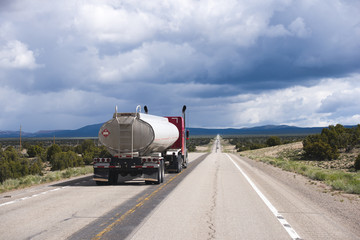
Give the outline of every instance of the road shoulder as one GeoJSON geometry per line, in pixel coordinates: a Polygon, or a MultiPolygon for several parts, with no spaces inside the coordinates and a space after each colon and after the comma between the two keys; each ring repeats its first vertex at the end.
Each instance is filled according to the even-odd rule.
{"type": "Polygon", "coordinates": [[[237,154],[232,154],[237,160],[249,175],[257,184],[268,198],[282,213],[287,220],[293,223],[295,229],[300,229],[301,231],[297,230],[301,237],[308,239],[341,239],[335,236],[344,237],[342,234],[348,232],[346,239],[358,239],[360,236],[360,200],[355,196],[349,198],[337,193],[332,194],[324,190],[324,186],[320,184],[316,185],[307,178],[301,175],[283,170],[267,164],[249,159],[245,157],[241,157],[237,154]]]}

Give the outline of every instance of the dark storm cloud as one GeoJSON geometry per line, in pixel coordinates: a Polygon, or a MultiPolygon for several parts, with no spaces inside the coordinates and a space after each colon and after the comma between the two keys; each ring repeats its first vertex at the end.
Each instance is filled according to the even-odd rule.
{"type": "MultiPolygon", "coordinates": [[[[43,117],[54,109],[57,119],[73,119],[73,121],[56,121],[72,128],[96,121],[89,118],[86,112],[103,114],[105,108],[112,112],[115,104],[125,111],[131,111],[138,104],[153,106],[153,111],[158,114],[177,113],[178,105],[189,104],[193,112],[193,124],[199,126],[243,126],[248,124],[291,123],[306,125],[317,125],[338,120],[349,122],[357,120],[356,108],[348,107],[346,113],[347,119],[341,117],[342,112],[336,107],[332,113],[330,107],[336,105],[338,99],[329,97],[342,95],[336,82],[346,85],[352,96],[356,96],[360,67],[360,4],[356,1],[301,1],[281,0],[259,1],[215,1],[211,0],[157,1],[74,1],[21,0],[17,1],[2,1],[0,5],[0,76],[4,113],[0,120],[0,129],[19,125],[16,121],[22,114],[29,116],[35,111],[39,117],[43,117]],[[21,107],[24,102],[38,106],[30,111],[21,107]],[[7,102],[5,96],[18,95],[18,101],[7,102]],[[288,107],[282,94],[291,100],[294,111],[288,107]],[[270,103],[269,112],[260,104],[270,103]],[[327,82],[338,89],[327,89],[327,82]],[[87,104],[85,98],[91,98],[93,104],[87,104]],[[274,94],[282,100],[273,99],[270,94],[274,94]],[[62,96],[66,96],[66,101],[61,101],[62,96]],[[299,115],[299,109],[305,114],[299,115]]],[[[351,100],[346,97],[341,100],[342,105],[351,100]]],[[[33,129],[37,120],[33,120],[33,129]]]]}
{"type": "Polygon", "coordinates": [[[79,5],[74,11],[63,12],[69,5],[59,11],[47,8],[42,12],[27,14],[24,22],[14,20],[21,31],[16,31],[19,38],[38,54],[37,61],[47,67],[34,73],[38,81],[48,81],[49,74],[58,75],[53,79],[64,79],[55,81],[56,85],[66,88],[82,75],[90,72],[101,80],[95,81],[101,87],[102,83],[101,78],[115,82],[128,81],[138,81],[186,83],[194,82],[220,84],[234,84],[245,91],[283,88],[296,84],[307,84],[308,79],[345,76],[359,70],[360,51],[359,38],[359,20],[355,18],[358,12],[345,3],[338,5],[336,1],[328,1],[324,3],[273,1],[266,7],[256,3],[246,5],[241,2],[223,2],[222,6],[210,1],[193,2],[188,0],[185,4],[161,5],[154,8],[149,4],[135,8],[133,4],[126,2],[112,5],[94,4],[79,5]],[[134,67],[131,74],[127,74],[129,63],[139,60],[144,62],[134,67]],[[175,9],[182,6],[183,10],[175,9]],[[27,21],[31,21],[30,28],[27,21]]]}
{"type": "Polygon", "coordinates": [[[13,5],[14,1],[12,0],[4,0],[0,1],[0,12],[2,11],[6,11],[13,5]]]}

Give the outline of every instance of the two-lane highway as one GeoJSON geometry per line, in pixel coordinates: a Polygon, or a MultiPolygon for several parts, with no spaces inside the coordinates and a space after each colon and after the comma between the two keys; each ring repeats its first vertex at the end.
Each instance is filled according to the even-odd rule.
{"type": "Polygon", "coordinates": [[[291,239],[291,237],[244,177],[239,171],[227,154],[221,153],[219,139],[214,142],[213,152],[186,178],[179,185],[169,196],[151,215],[147,220],[134,231],[130,239],[226,239],[291,239]],[[157,234],[164,231],[164,225],[167,230],[165,234],[157,234]]]}
{"type": "Polygon", "coordinates": [[[220,137],[216,137],[211,154],[195,153],[190,154],[191,165],[180,174],[167,174],[164,183],[159,185],[146,185],[142,182],[110,186],[96,186],[90,177],[80,178],[70,181],[2,194],[0,202],[0,239],[158,239],[328,239],[360,239],[360,204],[356,199],[351,202],[346,199],[339,200],[334,196],[318,191],[318,187],[309,184],[305,178],[276,168],[241,157],[235,154],[221,153],[220,137]]]}

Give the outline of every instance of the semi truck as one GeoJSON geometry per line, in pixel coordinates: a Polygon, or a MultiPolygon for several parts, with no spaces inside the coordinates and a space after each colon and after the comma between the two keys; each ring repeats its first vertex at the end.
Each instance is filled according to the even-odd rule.
{"type": "Polygon", "coordinates": [[[136,178],[140,178],[144,180],[146,184],[161,184],[164,180],[165,171],[172,172],[181,172],[188,164],[188,154],[186,146],[186,141],[189,136],[189,132],[185,127],[185,116],[186,106],[184,105],[182,111],[182,116],[172,116],[162,117],[148,114],[148,108],[144,106],[145,113],[141,113],[141,107],[139,104],[134,112],[126,113],[123,112],[119,113],[116,108],[112,118],[101,126],[98,135],[99,143],[105,146],[112,157],[106,158],[95,158],[93,163],[94,173],[94,179],[97,185],[106,184],[115,184],[121,181],[128,181],[136,178]]]}

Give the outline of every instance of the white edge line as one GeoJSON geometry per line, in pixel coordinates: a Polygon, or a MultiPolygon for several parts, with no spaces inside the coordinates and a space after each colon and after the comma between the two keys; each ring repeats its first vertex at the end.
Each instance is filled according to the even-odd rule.
{"type": "Polygon", "coordinates": [[[0,207],[12,204],[18,202],[33,198],[38,196],[46,194],[50,192],[57,191],[61,189],[63,189],[67,187],[68,186],[64,186],[64,187],[52,189],[44,192],[39,193],[26,197],[21,198],[16,200],[11,201],[0,204],[0,207]]]}
{"type": "Polygon", "coordinates": [[[275,216],[281,224],[283,227],[288,233],[292,239],[300,240],[301,238],[281,214],[278,213],[278,211],[271,203],[262,193],[252,181],[245,173],[235,161],[227,154],[226,155],[233,163],[238,169],[249,183],[255,191],[263,201],[270,210],[275,216]]]}

